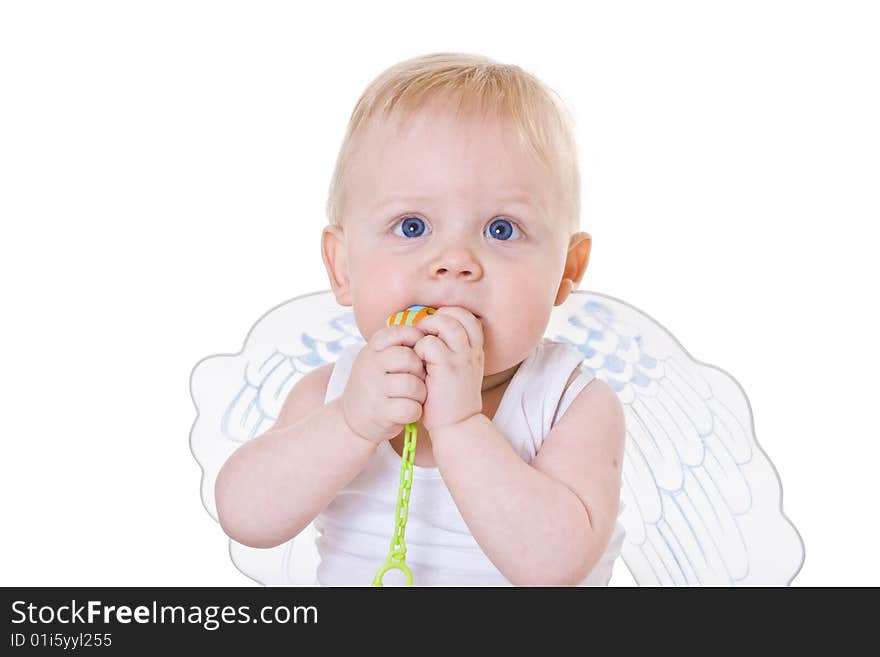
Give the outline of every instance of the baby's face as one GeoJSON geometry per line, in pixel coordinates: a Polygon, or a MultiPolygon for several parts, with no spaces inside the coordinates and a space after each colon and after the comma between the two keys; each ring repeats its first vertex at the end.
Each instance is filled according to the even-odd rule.
{"type": "Polygon", "coordinates": [[[546,328],[563,273],[570,233],[555,201],[553,181],[542,166],[498,119],[464,119],[428,106],[398,130],[389,122],[375,121],[365,128],[353,159],[345,205],[343,250],[349,287],[347,300],[352,304],[357,325],[366,340],[385,325],[387,316],[414,304],[464,307],[480,319],[484,333],[484,377],[503,371],[522,361],[540,340],[546,328]]]}

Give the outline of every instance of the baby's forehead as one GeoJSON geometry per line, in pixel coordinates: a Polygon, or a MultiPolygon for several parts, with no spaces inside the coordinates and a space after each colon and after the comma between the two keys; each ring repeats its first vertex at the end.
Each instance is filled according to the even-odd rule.
{"type": "Polygon", "coordinates": [[[371,117],[357,141],[351,160],[361,160],[351,169],[352,174],[375,176],[387,170],[424,177],[431,174],[431,170],[457,166],[480,171],[490,168],[496,170],[503,179],[505,173],[518,173],[520,177],[543,179],[548,172],[546,164],[510,118],[504,116],[457,113],[428,108],[413,112],[371,117]]]}
{"type": "Polygon", "coordinates": [[[464,175],[469,177],[471,184],[452,185],[453,193],[467,186],[470,192],[476,187],[499,188],[523,184],[545,198],[546,212],[563,213],[575,219],[579,213],[579,177],[574,148],[564,122],[544,107],[494,104],[488,107],[461,105],[443,97],[414,105],[394,104],[386,111],[390,99],[382,97],[370,103],[362,114],[356,110],[340,152],[332,184],[328,213],[342,221],[346,208],[362,207],[364,200],[383,195],[377,187],[396,187],[412,194],[421,185],[443,198],[450,196],[436,181],[451,178],[454,184],[464,175]]]}
{"type": "Polygon", "coordinates": [[[425,132],[432,132],[444,130],[462,133],[470,133],[471,138],[495,133],[508,134],[519,134],[514,118],[497,112],[454,106],[439,101],[409,108],[405,107],[395,109],[387,113],[378,113],[370,117],[366,122],[365,128],[374,133],[379,133],[385,138],[391,136],[403,140],[425,132]]]}
{"type": "Polygon", "coordinates": [[[381,204],[384,198],[402,197],[447,200],[452,196],[488,203],[497,199],[528,199],[531,205],[546,208],[552,203],[548,196],[557,192],[554,176],[520,134],[511,119],[502,115],[457,111],[448,107],[425,106],[414,111],[399,111],[373,116],[361,126],[364,130],[349,170],[349,191],[355,193],[360,203],[381,204]]]}

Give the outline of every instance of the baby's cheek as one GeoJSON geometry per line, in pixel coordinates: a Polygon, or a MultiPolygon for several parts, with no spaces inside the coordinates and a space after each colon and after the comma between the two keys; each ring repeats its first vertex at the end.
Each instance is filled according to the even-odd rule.
{"type": "Polygon", "coordinates": [[[363,262],[359,268],[352,273],[353,304],[357,323],[363,337],[367,340],[377,331],[386,326],[386,321],[389,315],[405,308],[409,303],[405,277],[398,267],[384,259],[375,259],[369,263],[363,262]]]}
{"type": "Polygon", "coordinates": [[[486,375],[505,370],[519,362],[529,354],[540,341],[546,328],[552,309],[552,300],[545,300],[546,291],[533,281],[518,281],[518,287],[507,290],[509,299],[520,301],[509,305],[497,313],[488,325],[484,324],[484,334],[486,361],[486,375]]]}

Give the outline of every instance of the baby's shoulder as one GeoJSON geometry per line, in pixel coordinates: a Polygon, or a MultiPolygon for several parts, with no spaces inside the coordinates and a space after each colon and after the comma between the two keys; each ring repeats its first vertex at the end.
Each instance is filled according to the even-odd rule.
{"type": "Polygon", "coordinates": [[[567,390],[574,381],[580,377],[589,375],[589,371],[583,368],[584,362],[584,355],[577,346],[569,343],[543,338],[537,358],[536,369],[544,375],[552,375],[560,380],[565,378],[566,382],[563,388],[563,392],[567,390]]]}
{"type": "Polygon", "coordinates": [[[333,371],[334,363],[327,363],[308,372],[296,383],[286,398],[278,417],[276,421],[270,430],[279,429],[294,423],[320,406],[324,404],[328,383],[333,371]]]}
{"type": "Polygon", "coordinates": [[[590,416],[597,414],[610,418],[614,418],[615,423],[623,418],[623,408],[619,396],[609,384],[603,380],[593,377],[585,377],[586,384],[582,385],[571,382],[572,387],[567,396],[568,400],[566,407],[558,412],[558,417],[569,416],[586,420],[590,416]]]}

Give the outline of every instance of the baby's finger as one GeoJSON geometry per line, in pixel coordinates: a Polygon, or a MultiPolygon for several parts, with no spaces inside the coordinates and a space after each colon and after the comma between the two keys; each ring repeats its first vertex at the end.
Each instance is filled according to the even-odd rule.
{"type": "Polygon", "coordinates": [[[425,334],[436,336],[444,342],[449,349],[455,352],[460,352],[468,350],[470,346],[468,333],[457,318],[450,314],[440,314],[439,310],[438,312],[421,320],[418,326],[425,334]]]}
{"type": "Polygon", "coordinates": [[[466,333],[468,338],[468,342],[471,347],[483,347],[484,343],[484,336],[482,323],[475,315],[465,308],[458,306],[447,306],[439,308],[433,317],[446,315],[453,317],[458,320],[466,333]]]}
{"type": "Polygon", "coordinates": [[[406,398],[418,401],[420,403],[424,403],[427,396],[427,389],[424,381],[413,375],[409,374],[389,374],[383,378],[383,391],[386,396],[390,398],[406,398]]]}
{"type": "Polygon", "coordinates": [[[391,420],[397,424],[404,425],[408,423],[415,422],[421,418],[422,410],[422,405],[410,399],[402,398],[394,398],[387,401],[387,413],[391,420]]]}
{"type": "Polygon", "coordinates": [[[426,373],[423,361],[418,356],[410,346],[390,346],[382,351],[379,355],[378,358],[386,373],[406,373],[414,375],[422,379],[426,378],[426,373]]]}
{"type": "Polygon", "coordinates": [[[433,335],[425,335],[413,348],[417,355],[427,363],[442,363],[443,353],[449,349],[441,339],[433,335]]]}
{"type": "Polygon", "coordinates": [[[368,343],[369,347],[375,351],[381,351],[386,348],[393,345],[403,345],[411,347],[420,339],[424,336],[424,332],[416,326],[400,325],[395,325],[382,328],[375,332],[368,343]]]}

